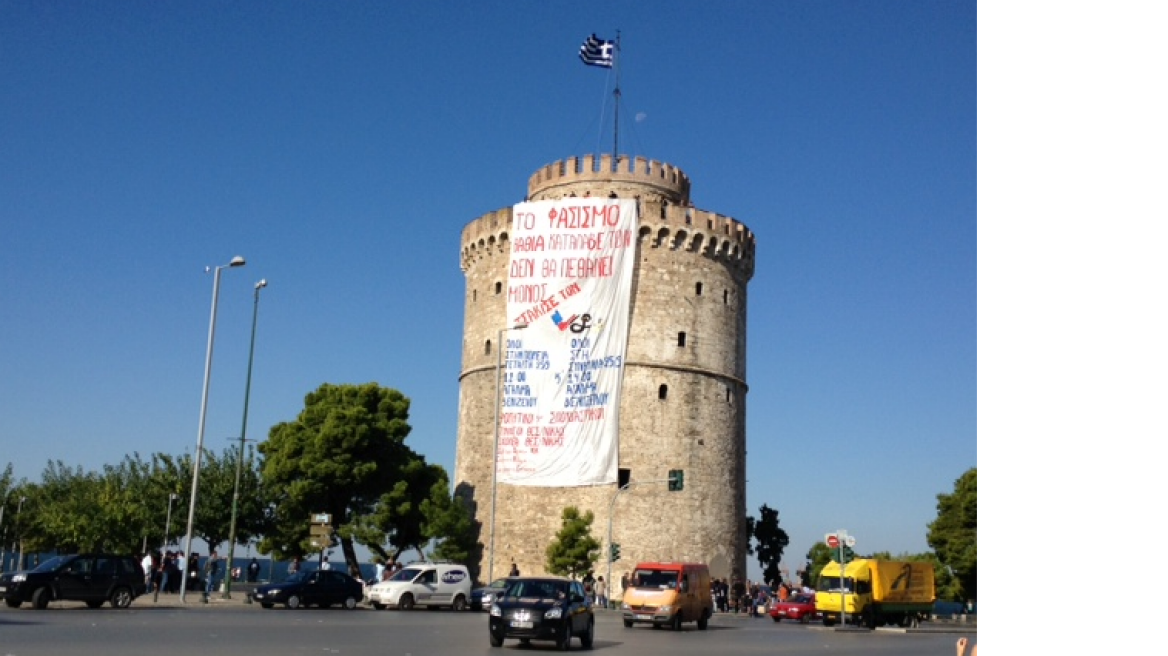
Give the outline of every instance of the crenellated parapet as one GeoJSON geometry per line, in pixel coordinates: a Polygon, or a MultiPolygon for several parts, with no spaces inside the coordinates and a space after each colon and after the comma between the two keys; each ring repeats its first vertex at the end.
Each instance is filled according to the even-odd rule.
{"type": "Polygon", "coordinates": [[[639,238],[643,254],[646,249],[665,249],[698,254],[723,263],[730,268],[739,270],[745,282],[752,278],[755,264],[755,236],[742,222],[729,217],[691,207],[661,206],[656,213],[642,209],[640,215],[639,238]]]}
{"type": "Polygon", "coordinates": [[[622,196],[657,196],[672,204],[689,204],[690,181],[687,175],[676,166],[642,157],[630,158],[625,154],[614,158],[611,154],[591,155],[572,157],[546,165],[532,175],[528,184],[528,198],[534,200],[588,195],[602,190],[622,196]]]}
{"type": "Polygon", "coordinates": [[[484,215],[466,225],[462,231],[461,268],[465,273],[478,261],[485,258],[508,254],[510,249],[509,234],[512,222],[513,211],[511,207],[506,207],[484,215]]]}

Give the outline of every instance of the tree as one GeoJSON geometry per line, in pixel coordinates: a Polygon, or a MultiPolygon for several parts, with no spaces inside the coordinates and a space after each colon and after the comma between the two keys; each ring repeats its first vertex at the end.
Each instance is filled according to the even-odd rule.
{"type": "Polygon", "coordinates": [[[401,392],[371,383],[359,385],[335,385],[327,383],[305,396],[305,405],[295,421],[279,423],[271,428],[267,442],[260,443],[262,481],[270,507],[270,528],[259,549],[278,557],[301,556],[309,552],[309,518],[316,513],[330,513],[350,572],[358,567],[353,541],[372,534],[371,543],[381,545],[385,534],[376,534],[373,514],[380,500],[403,481],[405,468],[420,459],[404,442],[411,429],[408,423],[410,401],[401,392]]]}
{"type": "Polygon", "coordinates": [[[967,600],[976,600],[977,584],[977,471],[975,466],[967,471],[955,481],[953,494],[938,494],[937,519],[928,525],[927,542],[934,550],[940,564],[950,571],[960,587],[960,594],[967,600]]]}
{"type": "MultiPolygon", "coordinates": [[[[474,519],[464,496],[450,495],[448,479],[443,475],[442,479],[432,487],[430,497],[422,502],[422,512],[426,519],[423,529],[424,533],[439,541],[433,552],[435,558],[467,563],[482,546],[477,540],[477,534],[474,519]]],[[[477,572],[472,574],[477,578],[477,572]]]]}
{"type": "Polygon", "coordinates": [[[756,544],[754,551],[757,555],[758,562],[763,571],[763,580],[776,586],[781,579],[780,570],[780,565],[785,548],[789,545],[789,536],[779,525],[779,512],[764,503],[760,508],[760,518],[756,521],[751,518],[747,521],[752,533],[747,536],[753,538],[756,544]]]}
{"type": "Polygon", "coordinates": [[[590,510],[582,515],[576,507],[568,506],[562,512],[562,524],[561,529],[546,550],[547,561],[546,568],[549,573],[576,578],[593,570],[600,557],[600,543],[592,537],[590,531],[595,516],[590,510]]]}

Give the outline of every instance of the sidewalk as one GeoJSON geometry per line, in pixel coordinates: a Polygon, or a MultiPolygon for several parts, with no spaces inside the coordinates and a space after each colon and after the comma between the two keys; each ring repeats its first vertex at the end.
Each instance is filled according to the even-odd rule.
{"type": "Polygon", "coordinates": [[[230,599],[225,599],[223,591],[218,591],[211,594],[205,604],[202,590],[187,589],[184,603],[179,593],[149,593],[136,598],[130,608],[189,608],[233,606],[251,605],[249,594],[261,583],[237,583],[231,585],[230,599]]]}

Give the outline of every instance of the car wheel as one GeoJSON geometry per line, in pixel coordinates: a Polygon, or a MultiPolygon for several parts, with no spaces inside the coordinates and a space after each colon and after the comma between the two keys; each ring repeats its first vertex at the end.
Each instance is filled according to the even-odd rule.
{"type": "Polygon", "coordinates": [[[93,609],[99,608],[105,603],[101,600],[90,600],[85,602],[87,607],[93,609]]]}
{"type": "Polygon", "coordinates": [[[123,587],[115,589],[110,597],[110,603],[113,608],[118,609],[124,609],[129,608],[133,600],[133,595],[130,589],[123,587]]]}
{"type": "Polygon", "coordinates": [[[290,609],[298,609],[301,605],[301,598],[297,595],[292,595],[287,598],[285,603],[286,607],[290,609]]]}
{"type": "Polygon", "coordinates": [[[504,639],[501,635],[497,635],[497,634],[493,632],[489,632],[490,643],[492,647],[500,647],[503,645],[504,639]]]}
{"type": "Polygon", "coordinates": [[[411,593],[404,593],[401,597],[399,601],[398,607],[402,610],[412,610],[414,607],[414,599],[411,593]]]}
{"type": "Polygon", "coordinates": [[[51,597],[51,592],[49,588],[45,587],[41,587],[34,591],[31,599],[33,607],[39,610],[43,610],[47,607],[51,597]]]}
{"type": "Polygon", "coordinates": [[[570,648],[570,643],[572,635],[571,630],[570,623],[565,623],[557,634],[556,643],[557,648],[561,651],[568,651],[570,648]]]}
{"type": "Polygon", "coordinates": [[[352,610],[357,608],[358,602],[357,598],[353,596],[347,596],[343,602],[343,608],[347,610],[352,610]]]}
{"type": "Polygon", "coordinates": [[[683,620],[681,611],[679,611],[673,616],[670,628],[674,631],[682,631],[682,624],[683,620]]]}
{"type": "Polygon", "coordinates": [[[261,607],[265,609],[269,609],[273,608],[274,604],[270,603],[260,603],[261,607]]]}
{"type": "Polygon", "coordinates": [[[632,628],[634,624],[635,623],[631,620],[627,620],[627,619],[623,621],[623,623],[625,628],[632,628]]]}
{"type": "Polygon", "coordinates": [[[702,615],[697,622],[697,626],[699,630],[707,630],[708,626],[708,622],[712,614],[712,611],[703,611],[702,615]]]}
{"type": "Polygon", "coordinates": [[[805,624],[809,624],[811,619],[811,613],[805,613],[799,619],[800,623],[805,624]]]}
{"type": "Polygon", "coordinates": [[[18,599],[6,599],[5,602],[8,608],[19,608],[22,602],[18,599]]]}
{"type": "Polygon", "coordinates": [[[771,616],[775,623],[781,622],[782,617],[780,615],[776,614],[771,616]]]}
{"type": "Polygon", "coordinates": [[[467,604],[465,597],[460,595],[454,599],[453,606],[453,611],[462,611],[466,610],[467,604]]]}
{"type": "Polygon", "coordinates": [[[580,638],[582,647],[585,649],[591,649],[593,645],[594,635],[594,619],[590,618],[588,624],[586,631],[580,638]]]}

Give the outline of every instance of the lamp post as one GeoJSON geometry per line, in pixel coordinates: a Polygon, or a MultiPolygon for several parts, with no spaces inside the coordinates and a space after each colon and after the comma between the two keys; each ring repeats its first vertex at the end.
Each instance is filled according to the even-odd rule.
{"type": "MultiPolygon", "coordinates": [[[[220,274],[223,268],[244,266],[246,262],[242,256],[236,256],[227,264],[214,267],[213,295],[208,339],[197,442],[194,458],[192,478],[192,484],[185,538],[184,554],[187,558],[188,568],[190,561],[191,545],[193,534],[193,525],[197,499],[199,476],[205,429],[206,412],[208,397],[216,321],[220,274]]],[[[181,573],[180,594],[180,601],[185,603],[186,585],[189,577],[185,571],[181,573]]],[[[211,267],[206,267],[209,272],[211,267]]]]}
{"type": "Polygon", "coordinates": [[[23,504],[28,498],[22,495],[18,500],[18,506],[14,521],[14,539],[13,552],[19,545],[19,552],[16,570],[18,571],[24,569],[23,552],[23,542],[19,533],[20,529],[20,517],[23,504]]]}
{"type": "Polygon", "coordinates": [[[175,493],[169,493],[168,507],[166,523],[164,531],[164,542],[160,551],[164,552],[166,547],[169,543],[169,531],[171,520],[171,512],[174,501],[178,499],[179,495],[175,493]]]}
{"type": "Polygon", "coordinates": [[[497,466],[500,426],[500,408],[502,401],[502,376],[503,354],[505,350],[503,342],[505,333],[509,331],[526,329],[529,324],[520,324],[507,328],[503,328],[498,331],[495,396],[492,462],[491,493],[490,526],[488,571],[487,583],[494,581],[493,568],[495,557],[495,527],[497,488],[497,466]]]}
{"type": "Polygon", "coordinates": [[[239,441],[239,452],[237,456],[237,462],[229,537],[225,584],[223,595],[223,599],[230,599],[231,586],[233,571],[233,558],[235,542],[239,496],[243,461],[243,455],[246,436],[250,390],[251,382],[259,299],[261,289],[267,286],[266,279],[262,279],[255,284],[253,310],[253,316],[245,390],[242,426],[239,441]]]}

